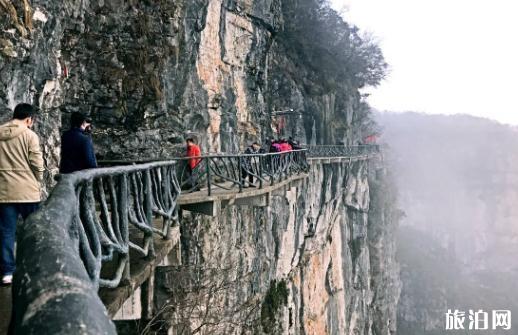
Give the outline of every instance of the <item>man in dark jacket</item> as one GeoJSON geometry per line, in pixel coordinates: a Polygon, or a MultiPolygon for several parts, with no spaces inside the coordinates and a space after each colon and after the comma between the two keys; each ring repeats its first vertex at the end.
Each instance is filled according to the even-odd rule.
{"type": "Polygon", "coordinates": [[[88,132],[91,127],[90,121],[82,114],[78,112],[74,112],[71,116],[71,128],[63,134],[61,144],[61,154],[60,173],[70,173],[81,170],[93,168],[97,168],[97,164],[95,156],[91,137],[88,132]]]}
{"type": "MultiPolygon", "coordinates": [[[[258,173],[254,167],[252,160],[258,159],[256,157],[250,156],[244,156],[242,160],[242,165],[241,170],[243,186],[246,187],[246,180],[248,176],[249,187],[255,187],[254,183],[253,173],[258,173]]],[[[260,153],[261,146],[258,142],[254,142],[245,150],[244,155],[254,155],[260,153]]]]}

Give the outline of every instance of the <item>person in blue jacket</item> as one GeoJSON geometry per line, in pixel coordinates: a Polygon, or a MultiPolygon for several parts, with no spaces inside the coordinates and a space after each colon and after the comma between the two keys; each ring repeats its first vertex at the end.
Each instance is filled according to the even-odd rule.
{"type": "Polygon", "coordinates": [[[73,112],[70,121],[71,128],[62,135],[61,144],[61,152],[60,173],[64,174],[97,167],[97,162],[95,156],[92,140],[90,135],[91,125],[91,121],[85,117],[81,112],[73,112]]]}

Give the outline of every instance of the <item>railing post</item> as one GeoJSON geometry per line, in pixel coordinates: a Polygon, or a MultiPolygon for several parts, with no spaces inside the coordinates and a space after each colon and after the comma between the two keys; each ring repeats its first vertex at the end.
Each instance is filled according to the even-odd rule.
{"type": "Polygon", "coordinates": [[[241,156],[238,156],[238,173],[239,189],[239,193],[241,193],[243,188],[242,168],[242,160],[241,156]]]}
{"type": "Polygon", "coordinates": [[[259,175],[259,188],[263,189],[263,182],[262,177],[263,171],[263,156],[261,155],[262,156],[258,156],[259,160],[258,177],[259,175]]]}
{"type": "Polygon", "coordinates": [[[270,162],[270,166],[271,174],[270,172],[271,181],[271,185],[274,185],[275,177],[276,166],[275,166],[277,163],[277,159],[275,158],[278,158],[275,154],[269,156],[270,162]]]}
{"type": "Polygon", "coordinates": [[[285,156],[285,175],[285,180],[289,179],[290,173],[290,151],[286,151],[285,156]]]}
{"type": "Polygon", "coordinates": [[[154,288],[155,274],[155,270],[153,269],[150,274],[149,278],[141,285],[141,321],[149,322],[153,318],[154,314],[154,288]]]}
{"type": "Polygon", "coordinates": [[[286,166],[286,171],[287,171],[286,175],[286,179],[288,179],[290,178],[292,174],[293,160],[293,153],[292,151],[288,151],[287,153],[286,166]]]}
{"type": "Polygon", "coordinates": [[[120,177],[119,199],[120,201],[120,218],[122,225],[123,230],[121,233],[125,245],[128,249],[128,253],[123,256],[124,261],[124,268],[121,279],[122,282],[127,285],[130,281],[130,256],[128,242],[129,244],[129,224],[128,220],[129,204],[128,175],[124,174],[120,177]]]}
{"type": "Polygon", "coordinates": [[[208,196],[211,196],[211,184],[210,163],[210,158],[205,158],[206,166],[206,172],[207,184],[208,196]]]}
{"type": "MultiPolygon", "coordinates": [[[[150,169],[146,169],[144,173],[145,174],[144,183],[144,209],[147,222],[150,228],[153,228],[153,224],[152,201],[152,188],[151,173],[150,169]]],[[[149,244],[149,249],[148,256],[155,256],[155,254],[152,234],[145,233],[144,240],[144,244],[145,246],[147,241],[149,244]]]]}

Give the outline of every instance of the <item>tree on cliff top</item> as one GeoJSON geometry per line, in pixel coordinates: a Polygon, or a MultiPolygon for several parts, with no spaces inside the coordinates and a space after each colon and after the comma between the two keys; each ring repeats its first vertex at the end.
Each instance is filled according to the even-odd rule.
{"type": "Polygon", "coordinates": [[[327,0],[285,0],[283,4],[283,11],[285,18],[284,30],[281,36],[281,42],[309,69],[317,76],[329,85],[333,85],[333,83],[346,82],[360,88],[366,86],[377,86],[385,76],[388,66],[384,59],[381,49],[373,38],[367,34],[361,34],[358,28],[349,24],[334,10],[330,6],[327,0]]]}

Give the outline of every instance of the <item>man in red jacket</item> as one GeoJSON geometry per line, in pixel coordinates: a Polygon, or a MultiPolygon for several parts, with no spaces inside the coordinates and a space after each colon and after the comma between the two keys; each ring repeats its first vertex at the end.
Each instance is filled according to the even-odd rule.
{"type": "Polygon", "coordinates": [[[195,169],[201,161],[201,158],[195,158],[201,156],[201,151],[199,146],[195,142],[193,138],[187,138],[186,141],[187,148],[186,149],[186,157],[193,157],[187,161],[187,165],[188,179],[190,183],[190,187],[195,190],[199,190],[199,186],[197,184],[195,169]]]}

